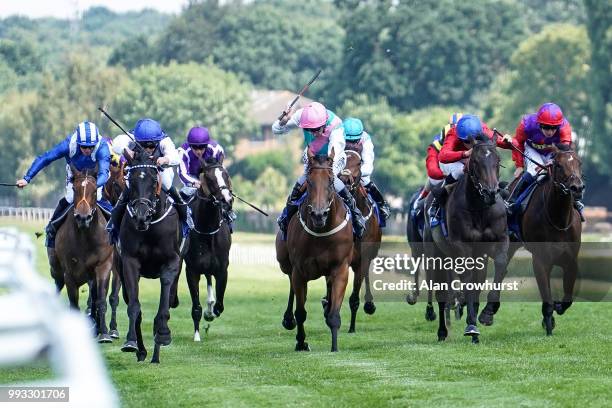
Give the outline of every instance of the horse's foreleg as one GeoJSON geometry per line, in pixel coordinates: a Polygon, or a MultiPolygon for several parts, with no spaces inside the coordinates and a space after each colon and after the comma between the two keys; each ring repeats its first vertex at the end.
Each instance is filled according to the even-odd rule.
{"type": "Polygon", "coordinates": [[[224,296],[227,284],[227,272],[228,264],[225,264],[222,268],[220,273],[215,276],[215,290],[217,298],[215,304],[214,302],[213,311],[214,315],[218,318],[223,313],[224,309],[224,296]]]}
{"type": "Polygon", "coordinates": [[[284,314],[282,322],[282,326],[287,330],[293,330],[296,326],[296,321],[294,315],[293,309],[294,305],[294,299],[295,295],[291,281],[291,275],[289,275],[289,292],[287,306],[286,310],[284,314]]]}
{"type": "Polygon", "coordinates": [[[111,293],[109,297],[109,301],[111,308],[110,334],[111,338],[119,338],[119,333],[117,329],[116,313],[119,302],[119,292],[121,285],[119,274],[115,265],[115,261],[113,261],[114,266],[112,271],[111,288],[111,293]]]}
{"type": "Polygon", "coordinates": [[[291,274],[291,281],[293,289],[294,289],[296,305],[295,316],[297,327],[296,342],[295,351],[310,351],[309,345],[305,340],[305,333],[304,324],[307,317],[307,313],[305,308],[305,304],[307,292],[307,283],[297,271],[293,270],[291,274]]]}
{"type": "Polygon", "coordinates": [[[141,318],[141,306],[138,298],[139,292],[139,280],[140,276],[138,271],[139,263],[134,259],[123,256],[122,275],[124,298],[127,302],[127,312],[129,321],[128,330],[126,337],[126,341],[122,347],[122,352],[134,352],[138,351],[137,341],[136,326],[137,319],[141,318]]]}
{"type": "Polygon", "coordinates": [[[105,318],[107,307],[107,299],[110,277],[111,260],[102,264],[95,268],[95,285],[96,291],[95,304],[92,304],[92,308],[95,308],[96,322],[99,336],[98,338],[98,342],[103,343],[110,343],[112,340],[108,332],[105,318]]]}
{"type": "MultiPolygon", "coordinates": [[[[353,334],[355,331],[356,316],[359,308],[360,302],[359,298],[361,286],[366,274],[368,268],[364,268],[361,261],[357,265],[356,271],[354,268],[353,290],[349,298],[349,305],[351,312],[351,317],[350,326],[348,332],[353,334]]],[[[365,266],[369,268],[369,263],[365,266]]]]}
{"type": "Polygon", "coordinates": [[[330,275],[331,286],[330,301],[328,308],[328,313],[326,317],[326,322],[331,331],[332,341],[331,352],[338,352],[337,339],[338,331],[341,325],[340,309],[343,301],[348,280],[348,263],[345,263],[330,275]]]}
{"type": "Polygon", "coordinates": [[[564,295],[561,302],[555,301],[554,306],[555,311],[560,315],[564,314],[567,309],[572,305],[574,296],[574,289],[577,277],[578,269],[577,260],[573,255],[570,259],[568,255],[568,257],[563,268],[563,287],[564,295]]]}
{"type": "Polygon", "coordinates": [[[369,315],[373,315],[376,311],[376,307],[374,303],[370,284],[369,269],[369,264],[368,267],[365,271],[364,275],[365,283],[365,287],[364,306],[363,308],[365,313],[369,315]]]}
{"type": "Polygon", "coordinates": [[[552,264],[546,260],[542,259],[534,254],[532,260],[534,272],[542,300],[542,311],[543,319],[542,324],[548,336],[552,335],[552,331],[555,324],[553,314],[554,306],[550,286],[550,275],[552,267],[552,264]]]}
{"type": "Polygon", "coordinates": [[[192,307],[191,312],[194,328],[194,336],[193,340],[197,342],[201,341],[199,330],[199,326],[202,316],[202,308],[200,303],[199,288],[200,275],[197,271],[193,271],[188,264],[186,270],[186,274],[188,286],[192,302],[192,307]]]}
{"type": "Polygon", "coordinates": [[[427,304],[425,313],[425,317],[427,321],[436,321],[436,314],[433,305],[433,296],[434,290],[433,292],[432,285],[433,281],[432,276],[433,274],[431,269],[426,270],[426,277],[428,285],[427,296],[427,304]]]}
{"type": "Polygon", "coordinates": [[[69,300],[70,306],[77,311],[81,309],[79,309],[79,289],[77,285],[70,279],[66,280],[66,287],[67,293],[69,300]]]}
{"type": "Polygon", "coordinates": [[[204,312],[204,316],[205,320],[209,322],[214,320],[215,316],[213,311],[213,307],[215,303],[216,299],[215,300],[215,295],[212,284],[212,275],[209,273],[205,275],[207,283],[207,306],[204,312]]]}
{"type": "MultiPolygon", "coordinates": [[[[154,336],[155,344],[161,346],[168,346],[171,342],[171,332],[168,326],[168,322],[170,317],[170,299],[172,286],[178,272],[178,265],[172,266],[172,263],[168,263],[163,269],[160,276],[160,296],[158,312],[154,320],[154,336]]],[[[159,361],[154,358],[152,362],[158,363],[159,361]]]]}

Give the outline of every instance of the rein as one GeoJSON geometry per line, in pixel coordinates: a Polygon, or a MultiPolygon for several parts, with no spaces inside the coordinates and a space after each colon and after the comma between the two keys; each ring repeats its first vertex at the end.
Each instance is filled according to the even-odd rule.
{"type": "MultiPolygon", "coordinates": [[[[485,188],[477,177],[472,170],[472,166],[470,166],[471,161],[473,156],[470,156],[467,165],[467,173],[470,180],[472,184],[478,193],[481,200],[485,201],[486,195],[485,188]]],[[[489,147],[488,141],[483,143],[478,143],[472,148],[474,149],[478,147],[489,147]]]]}

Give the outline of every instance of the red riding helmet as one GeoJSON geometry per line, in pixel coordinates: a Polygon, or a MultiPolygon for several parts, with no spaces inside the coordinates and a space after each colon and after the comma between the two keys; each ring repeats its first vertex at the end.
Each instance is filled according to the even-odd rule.
{"type": "Polygon", "coordinates": [[[537,123],[552,126],[559,126],[564,122],[564,117],[562,112],[559,106],[553,103],[544,103],[539,109],[537,113],[537,123]]]}

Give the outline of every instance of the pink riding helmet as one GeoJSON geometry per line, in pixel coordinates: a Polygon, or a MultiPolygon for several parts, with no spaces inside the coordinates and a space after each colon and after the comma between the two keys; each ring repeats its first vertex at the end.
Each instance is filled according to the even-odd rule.
{"type": "Polygon", "coordinates": [[[328,114],[326,108],[321,103],[313,102],[303,108],[300,118],[300,122],[299,127],[306,129],[314,129],[318,128],[322,126],[326,123],[328,118],[328,114]]]}

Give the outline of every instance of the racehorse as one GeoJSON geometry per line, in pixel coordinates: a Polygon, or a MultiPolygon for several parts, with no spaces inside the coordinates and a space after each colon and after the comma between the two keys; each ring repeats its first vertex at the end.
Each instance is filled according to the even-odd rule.
{"type": "Polygon", "coordinates": [[[171,287],[178,278],[179,270],[179,227],[178,216],[169,198],[162,189],[161,170],[155,163],[160,154],[158,149],[151,157],[145,151],[136,150],[133,157],[128,152],[124,152],[127,162],[129,189],[127,212],[121,223],[119,238],[122,265],[121,274],[125,300],[128,305],[129,328],[126,341],[122,347],[123,352],[136,352],[137,360],[142,361],[146,358],[147,352],[143,342],[141,329],[142,315],[138,297],[140,276],[150,279],[160,279],[161,288],[158,312],[154,320],[153,330],[155,346],[151,363],[159,363],[159,347],[171,344],[171,332],[168,326],[171,291],[171,287]]]}
{"type": "Polygon", "coordinates": [[[374,206],[368,198],[367,192],[360,182],[362,158],[361,157],[362,145],[358,143],[351,143],[347,142],[345,150],[347,162],[340,178],[348,186],[351,193],[355,198],[356,204],[364,216],[366,223],[366,229],[361,240],[354,244],[351,266],[354,273],[353,290],[349,298],[349,304],[351,312],[351,319],[349,333],[355,332],[355,323],[360,301],[359,296],[362,283],[366,280],[366,288],[364,310],[367,314],[373,314],[376,310],[369,282],[369,268],[372,261],[377,255],[380,248],[382,232],[377,217],[374,213],[374,206]]]}
{"type": "MultiPolygon", "coordinates": [[[[523,242],[513,242],[509,247],[508,262],[522,245],[532,254],[532,265],[542,300],[543,325],[547,335],[551,335],[555,325],[553,310],[560,316],[572,305],[574,288],[578,270],[577,261],[581,243],[582,226],[578,212],[573,205],[575,198],[581,199],[585,186],[582,177],[580,159],[574,150],[563,145],[553,147],[552,163],[542,167],[546,175],[535,188],[524,212],[520,224],[523,242]],[[564,295],[562,301],[553,301],[550,285],[550,273],[555,264],[563,269],[563,287],[564,295]]],[[[489,325],[493,323],[493,316],[499,308],[499,291],[490,291],[488,303],[479,317],[480,322],[489,325]]],[[[518,178],[508,188],[513,189],[518,178]]],[[[502,282],[503,276],[501,277],[495,282],[502,282]]]]}
{"type": "Polygon", "coordinates": [[[332,337],[331,352],[338,351],[337,334],[341,324],[340,311],[348,279],[348,271],[353,249],[353,234],[350,216],[334,188],[334,176],[332,167],[334,152],[329,156],[315,156],[308,150],[308,168],[306,184],[307,196],[300,205],[297,216],[291,219],[287,232],[287,240],[284,242],[280,230],[276,238],[276,247],[277,259],[283,272],[289,276],[291,284],[288,305],[283,321],[285,328],[291,329],[297,321],[296,351],[309,351],[310,347],[305,340],[304,322],[307,316],[305,305],[307,290],[307,282],[325,276],[328,284],[331,288],[329,301],[326,306],[325,315],[326,323],[330,329],[332,337]],[[295,293],[295,321],[293,315],[293,299],[295,293]]]}
{"type": "Polygon", "coordinates": [[[91,281],[90,294],[92,298],[92,311],[91,316],[95,323],[99,343],[112,343],[105,320],[106,307],[106,300],[113,258],[113,253],[105,228],[106,220],[97,208],[97,166],[93,169],[87,169],[81,172],[71,165],[74,195],[73,216],[68,215],[66,219],[57,232],[55,249],[48,248],[48,257],[52,276],[59,292],[65,284],[70,304],[74,308],[78,310],[79,287],[91,281]]]}
{"type": "MultiPolygon", "coordinates": [[[[424,233],[424,248],[427,257],[441,258],[448,257],[453,261],[453,266],[463,284],[484,283],[486,276],[488,255],[494,259],[496,277],[503,276],[507,262],[508,241],[506,211],[498,186],[500,160],[496,148],[496,143],[490,140],[486,135],[480,134],[472,142],[472,153],[464,168],[464,175],[455,184],[446,202],[442,207],[446,214],[447,238],[442,231],[442,226],[431,227],[430,220],[426,217],[424,233]],[[472,259],[471,266],[466,265],[461,272],[456,266],[459,259],[472,259]]],[[[463,290],[467,308],[465,336],[471,336],[473,343],[478,343],[480,333],[477,327],[477,318],[480,290],[476,287],[463,290]]],[[[439,309],[438,341],[444,341],[448,335],[445,312],[446,304],[449,300],[449,291],[443,286],[436,293],[439,309]]],[[[434,279],[436,283],[451,286],[449,279],[449,270],[434,262],[434,279]]],[[[430,206],[434,194],[430,194],[426,202],[426,211],[430,206]]]]}
{"type": "Polygon", "coordinates": [[[207,162],[202,159],[202,171],[200,175],[200,187],[190,205],[194,220],[194,227],[189,236],[188,245],[184,258],[186,266],[186,275],[192,302],[192,317],[194,324],[194,341],[200,341],[199,323],[202,317],[202,309],[199,296],[199,283],[201,274],[205,275],[207,282],[207,309],[204,313],[205,321],[212,321],[215,317],[219,317],[224,310],[224,297],[228,277],[229,253],[232,241],[230,227],[223,215],[223,208],[222,203],[233,200],[231,193],[231,181],[227,172],[221,164],[216,162],[207,162]],[[213,275],[215,279],[215,291],[213,291],[212,280],[213,275]]]}

